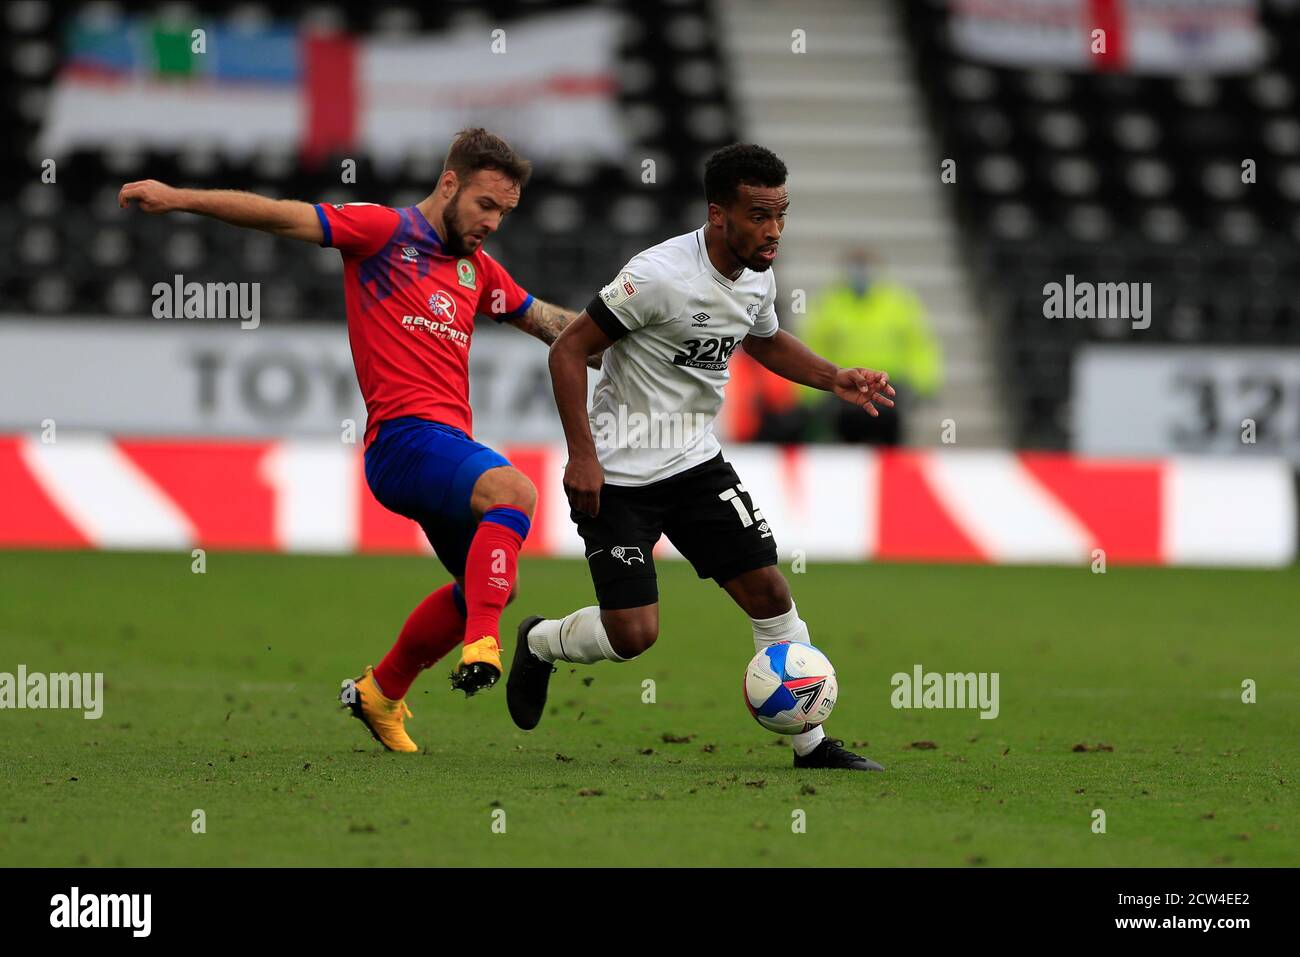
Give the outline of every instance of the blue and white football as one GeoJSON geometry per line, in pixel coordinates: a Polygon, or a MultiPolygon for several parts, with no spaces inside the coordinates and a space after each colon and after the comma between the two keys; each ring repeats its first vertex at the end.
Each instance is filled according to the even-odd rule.
{"type": "Polygon", "coordinates": [[[834,706],[838,690],[834,669],[826,656],[811,644],[781,642],[769,646],[754,656],[747,668],[744,680],[744,692],[747,706],[756,720],[767,729],[782,734],[795,734],[807,731],[823,723],[829,716],[834,706]]]}

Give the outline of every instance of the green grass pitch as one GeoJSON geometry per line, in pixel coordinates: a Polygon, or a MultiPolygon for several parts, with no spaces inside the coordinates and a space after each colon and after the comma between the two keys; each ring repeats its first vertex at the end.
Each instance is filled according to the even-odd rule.
{"type": "MultiPolygon", "coordinates": [[[[885,774],[795,771],[785,742],[755,725],[741,703],[741,677],[753,645],[746,620],[721,591],[678,563],[661,562],[662,631],[659,643],[638,661],[560,667],[542,726],[523,734],[507,718],[503,686],[467,701],[447,688],[448,661],[422,676],[409,697],[420,755],[385,754],[336,704],[338,682],[381,658],[409,608],[446,576],[430,557],[302,557],[208,553],[206,574],[192,574],[190,554],[0,552],[0,672],[103,671],[106,706],[97,722],[70,711],[0,710],[0,865],[1108,865],[1300,865],[1297,765],[1300,734],[1300,572],[1057,568],[817,565],[789,578],[813,638],[837,666],[842,692],[827,729],[888,766],[885,774]],[[895,710],[889,678],[920,663],[927,671],[1000,673],[1000,715],[984,721],[972,710],[895,710]],[[1242,703],[1241,684],[1257,681],[1257,703],[1242,703]],[[195,809],[205,812],[206,833],[191,830],[195,809]],[[644,680],[654,679],[655,703],[643,703],[644,680]],[[1105,811],[1105,833],[1093,833],[1096,809],[1105,811]]],[[[523,563],[521,598],[506,611],[508,654],[516,621],[528,613],[560,614],[593,601],[582,562],[547,560],[523,563]]]]}

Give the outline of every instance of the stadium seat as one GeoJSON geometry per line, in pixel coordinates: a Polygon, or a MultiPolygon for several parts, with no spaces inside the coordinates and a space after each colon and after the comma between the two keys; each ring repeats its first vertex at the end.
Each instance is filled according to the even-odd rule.
{"type": "Polygon", "coordinates": [[[1300,256],[1300,126],[1293,114],[1300,73],[1300,37],[1295,6],[1264,5],[1262,16],[1273,45],[1269,64],[1252,76],[1157,76],[1016,69],[968,61],[952,46],[948,3],[900,2],[914,46],[917,82],[924,89],[944,156],[955,156],[971,174],[957,177],[957,215],[967,237],[981,301],[1013,344],[1000,350],[1008,382],[1013,384],[1018,445],[1069,447],[1070,353],[1082,343],[1122,341],[1140,346],[1165,342],[1265,344],[1296,341],[1300,256]],[[1044,320],[1042,286],[1069,276],[1151,284],[1156,321],[1140,334],[1125,320],[1044,320]],[[1244,158],[1256,160],[1256,182],[1243,182],[1244,158]]]}

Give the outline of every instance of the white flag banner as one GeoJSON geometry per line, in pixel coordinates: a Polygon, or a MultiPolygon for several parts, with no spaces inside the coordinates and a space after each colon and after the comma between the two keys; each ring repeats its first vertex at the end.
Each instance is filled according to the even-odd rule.
{"type": "Polygon", "coordinates": [[[1266,38],[1259,22],[1257,0],[952,0],[951,38],[954,48],[963,55],[997,65],[1033,68],[1044,67],[1082,71],[1112,71],[1160,74],[1245,72],[1257,68],[1266,59],[1266,38]]]}
{"type": "Polygon", "coordinates": [[[252,26],[197,19],[161,27],[145,16],[81,17],[67,32],[60,66],[38,143],[43,155],[116,146],[183,149],[203,145],[240,157],[263,147],[296,150],[308,164],[365,150],[381,165],[402,162],[411,151],[444,150],[459,129],[475,125],[492,129],[531,159],[586,158],[619,160],[626,144],[618,108],[615,66],[622,20],[615,10],[581,9],[434,33],[376,36],[323,32],[284,21],[252,26]]]}
{"type": "Polygon", "coordinates": [[[484,126],[505,137],[516,148],[532,159],[591,158],[615,160],[624,155],[626,144],[618,111],[615,60],[621,18],[613,11],[593,9],[537,17],[492,31],[484,27],[465,28],[444,35],[374,40],[364,43],[359,68],[362,143],[376,156],[401,156],[411,149],[450,141],[455,132],[466,126],[484,126]]]}

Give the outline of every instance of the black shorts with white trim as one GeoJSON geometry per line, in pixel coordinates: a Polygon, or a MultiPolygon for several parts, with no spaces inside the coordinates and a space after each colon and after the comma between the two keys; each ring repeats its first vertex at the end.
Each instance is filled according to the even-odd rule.
{"type": "Polygon", "coordinates": [[[594,518],[571,509],[571,517],[586,545],[585,551],[601,609],[631,608],[657,603],[658,596],[653,547],[664,534],[703,578],[712,578],[720,585],[745,572],[777,563],[777,550],[771,529],[731,466],[719,453],[713,459],[645,487],[602,485],[599,513],[594,518]]]}

